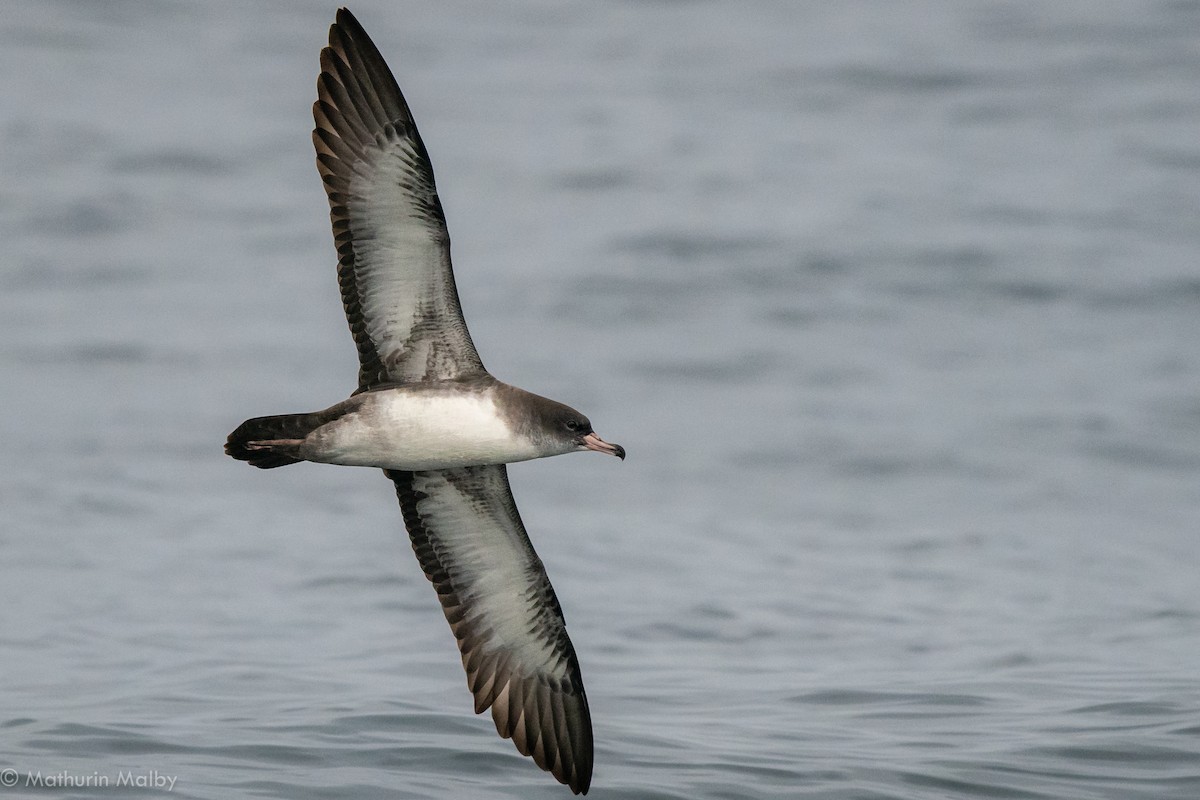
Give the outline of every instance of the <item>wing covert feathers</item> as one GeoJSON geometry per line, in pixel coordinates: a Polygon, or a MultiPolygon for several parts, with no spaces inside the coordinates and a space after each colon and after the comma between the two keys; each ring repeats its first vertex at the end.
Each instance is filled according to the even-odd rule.
{"type": "Polygon", "coordinates": [[[489,708],[499,735],[512,739],[518,750],[578,793],[586,793],[592,776],[593,748],[590,715],[576,655],[566,631],[562,611],[542,565],[530,543],[513,502],[504,465],[421,472],[385,471],[394,483],[416,557],[436,591],[458,644],[477,714],[489,708]]]}
{"type": "Polygon", "coordinates": [[[318,168],[328,196],[334,238],[339,260],[338,276],[344,308],[360,359],[359,392],[383,384],[468,377],[485,371],[464,323],[451,265],[449,237],[429,157],[399,86],[374,44],[348,10],[340,9],[329,35],[329,45],[322,50],[313,136],[318,168]]]}

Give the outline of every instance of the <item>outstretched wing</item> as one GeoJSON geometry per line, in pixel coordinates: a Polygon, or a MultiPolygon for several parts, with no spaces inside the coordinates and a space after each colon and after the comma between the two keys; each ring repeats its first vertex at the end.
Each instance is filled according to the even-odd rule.
{"type": "Polygon", "coordinates": [[[340,9],[330,30],[328,47],[322,50],[313,136],[318,166],[329,199],[334,237],[339,257],[338,275],[344,307],[360,358],[359,392],[381,384],[451,379],[485,372],[464,322],[451,267],[449,238],[428,155],[397,83],[374,44],[348,10],[340,9]]]}
{"type": "Polygon", "coordinates": [[[586,793],[591,780],[593,748],[590,715],[576,655],[566,631],[561,609],[541,562],[529,540],[514,503],[504,465],[421,472],[384,471],[394,482],[414,550],[427,577],[433,584],[458,643],[477,714],[490,707],[498,732],[576,793],[586,793]]]}

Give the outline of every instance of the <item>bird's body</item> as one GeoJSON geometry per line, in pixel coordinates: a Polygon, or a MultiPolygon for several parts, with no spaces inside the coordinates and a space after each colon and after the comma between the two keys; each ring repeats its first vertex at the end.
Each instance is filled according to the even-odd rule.
{"type": "MultiPolygon", "coordinates": [[[[432,470],[511,463],[579,450],[572,442],[538,438],[536,429],[505,413],[506,409],[542,406],[568,417],[573,410],[485,375],[471,380],[434,381],[379,388],[357,394],[315,415],[322,422],[299,438],[245,440],[247,456],[257,451],[285,452],[297,460],[348,466],[362,466],[401,470],[432,470]]],[[[272,417],[247,420],[248,432],[261,420],[277,419],[272,417]]]]}
{"type": "Polygon", "coordinates": [[[577,793],[586,793],[591,781],[593,752],[590,715],[578,663],[557,598],[521,522],[507,480],[505,464],[588,449],[624,458],[624,448],[600,440],[586,417],[567,406],[498,381],[485,370],[463,319],[451,266],[449,238],[429,159],[400,89],[378,50],[351,14],[341,8],[321,56],[313,142],[330,205],[342,299],[360,360],[359,386],[348,399],[319,412],[258,417],[246,421],[228,436],[226,453],[265,470],[303,461],[382,468],[394,484],[414,552],[436,591],[458,643],[477,714],[490,708],[498,732],[577,793]]]}
{"type": "Polygon", "coordinates": [[[405,470],[436,470],[470,466],[510,463],[536,458],[541,455],[535,442],[513,431],[500,414],[496,401],[497,387],[493,384],[483,388],[448,381],[429,385],[379,390],[358,395],[348,401],[354,409],[309,434],[301,451],[306,460],[323,463],[405,470]]]}

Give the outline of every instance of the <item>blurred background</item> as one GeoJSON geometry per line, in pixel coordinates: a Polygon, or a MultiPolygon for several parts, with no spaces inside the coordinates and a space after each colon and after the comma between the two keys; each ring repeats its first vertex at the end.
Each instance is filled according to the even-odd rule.
{"type": "MultiPolygon", "coordinates": [[[[517,503],[559,594],[582,665],[596,727],[595,798],[1194,798],[1200,795],[1200,264],[1200,2],[790,2],[367,2],[351,6],[399,77],[432,157],[452,237],[461,302],[485,363],[499,378],[581,408],[629,460],[574,456],[512,467],[517,503]]],[[[318,62],[334,4],[51,0],[8,9],[0,33],[0,767],[26,773],[173,775],[177,797],[568,797],[472,711],[452,638],[407,543],[391,484],[375,471],[305,465],[259,473],[222,455],[223,437],[247,416],[324,408],[352,391],[358,366],[338,300],[328,213],[309,138],[318,62]]]]}

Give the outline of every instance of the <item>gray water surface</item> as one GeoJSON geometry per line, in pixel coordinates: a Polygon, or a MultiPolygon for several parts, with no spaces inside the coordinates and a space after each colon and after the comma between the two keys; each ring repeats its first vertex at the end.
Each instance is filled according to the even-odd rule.
{"type": "MultiPolygon", "coordinates": [[[[352,7],[398,73],[433,159],[452,236],[462,304],[486,365],[500,378],[580,407],[629,460],[574,456],[512,466],[514,493],[564,606],[596,721],[595,798],[699,798],[1195,800],[1200,785],[1200,2],[841,2],[383,3],[352,7]]],[[[222,455],[223,437],[246,416],[323,408],[352,391],[357,366],[338,300],[327,211],[309,140],[318,58],[335,7],[319,2],[60,2],[14,5],[0,21],[0,648],[0,764],[20,777],[2,796],[46,795],[27,776],[175,778],[169,795],[190,798],[562,798],[570,795],[474,716],[452,638],[410,550],[390,483],[375,471],[307,465],[259,473],[222,455]]],[[[167,789],[55,787],[55,797],[164,796],[168,793],[167,789]]]]}

